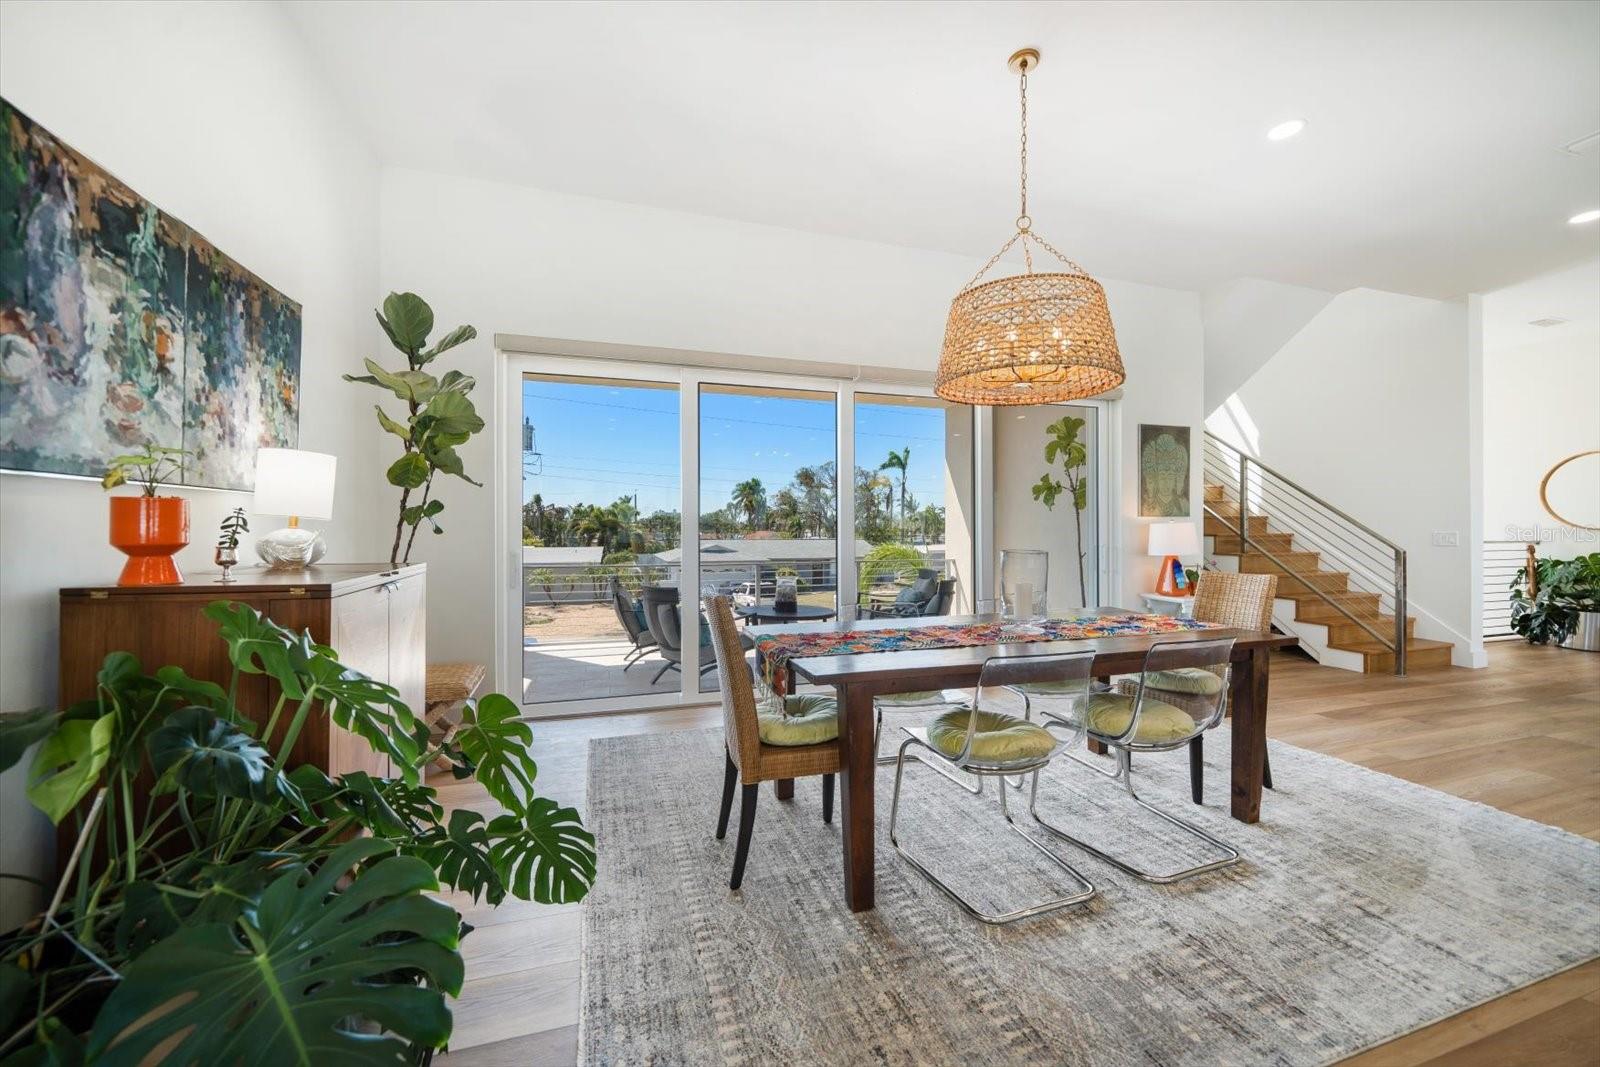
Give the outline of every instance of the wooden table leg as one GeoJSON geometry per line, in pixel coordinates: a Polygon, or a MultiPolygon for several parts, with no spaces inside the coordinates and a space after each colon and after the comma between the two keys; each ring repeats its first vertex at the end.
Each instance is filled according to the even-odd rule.
{"type": "Polygon", "coordinates": [[[1265,647],[1252,649],[1247,660],[1234,663],[1231,676],[1230,699],[1232,710],[1231,812],[1234,818],[1247,823],[1256,823],[1259,818],[1266,745],[1266,723],[1270,653],[1265,647]]]}
{"type": "Polygon", "coordinates": [[[839,744],[841,763],[839,782],[843,847],[843,868],[846,902],[851,911],[864,911],[875,907],[875,821],[874,790],[876,766],[874,746],[874,717],[872,692],[860,686],[845,686],[839,694],[840,720],[839,744]]]}

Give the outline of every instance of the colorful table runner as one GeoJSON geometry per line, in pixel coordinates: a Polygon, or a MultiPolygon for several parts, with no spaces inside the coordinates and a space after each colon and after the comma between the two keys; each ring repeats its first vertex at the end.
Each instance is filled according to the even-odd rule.
{"type": "Polygon", "coordinates": [[[807,657],[1021,643],[1029,643],[1195,631],[1222,628],[1216,624],[1167,615],[1130,613],[1045,619],[1032,622],[997,621],[972,624],[940,624],[921,627],[786,633],[760,637],[755,645],[762,658],[766,683],[775,691],[783,693],[787,661],[807,657]]]}

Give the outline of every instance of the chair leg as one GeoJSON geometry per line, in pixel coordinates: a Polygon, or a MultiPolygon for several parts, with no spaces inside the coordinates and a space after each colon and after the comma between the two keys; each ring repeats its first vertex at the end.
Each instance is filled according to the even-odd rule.
{"type": "Polygon", "coordinates": [[[1203,804],[1204,757],[1203,734],[1193,737],[1189,744],[1191,789],[1193,804],[1203,804]]]}
{"type": "MultiPolygon", "coordinates": [[[[1074,891],[1064,896],[1001,914],[991,914],[980,911],[947,884],[899,843],[896,833],[905,766],[908,762],[920,763],[955,781],[953,775],[960,772],[943,770],[927,759],[916,756],[907,757],[907,750],[918,741],[909,738],[899,749],[889,825],[890,842],[900,856],[914,869],[959,906],[964,912],[988,925],[1002,925],[1086,902],[1097,894],[1098,890],[1083,875],[1035,837],[1016,824],[1006,806],[1004,785],[998,789],[1002,815],[1010,829],[1029,842],[1070,877],[1074,891]]],[[[967,792],[978,792],[958,782],[967,792]]]]}
{"type": "Polygon", "coordinates": [[[758,784],[747,784],[742,787],[740,822],[736,842],[736,852],[730,885],[730,889],[737,890],[741,887],[754,821],[759,790],[758,784]]]}
{"type": "Polygon", "coordinates": [[[1263,757],[1263,784],[1265,788],[1272,789],[1273,785],[1270,764],[1270,753],[1264,750],[1263,757]]]}
{"type": "Polygon", "coordinates": [[[835,788],[835,775],[831,773],[823,775],[823,817],[825,824],[832,824],[835,788]]]}
{"type": "Polygon", "coordinates": [[[720,840],[724,839],[731,810],[734,788],[738,775],[738,769],[725,749],[725,773],[723,790],[720,803],[719,816],[716,833],[716,839],[720,840]]]}
{"type": "Polygon", "coordinates": [[[651,679],[651,685],[655,684],[674,664],[668,662],[663,665],[651,679]]]}

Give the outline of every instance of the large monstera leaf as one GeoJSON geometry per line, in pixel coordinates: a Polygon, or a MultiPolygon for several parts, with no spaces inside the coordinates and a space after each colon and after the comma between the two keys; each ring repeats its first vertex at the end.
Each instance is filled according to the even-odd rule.
{"type": "Polygon", "coordinates": [[[193,706],[174,711],[148,738],[146,744],[155,772],[167,783],[183,787],[198,796],[225,796],[265,802],[281,791],[293,800],[292,788],[280,777],[265,748],[235,725],[217,718],[209,709],[193,706]]]}
{"type": "Polygon", "coordinates": [[[116,716],[105,715],[94,720],[74,719],[65,721],[39,745],[34,758],[26,791],[31,802],[58,825],[100,781],[101,773],[110,761],[116,736],[116,716]]]}
{"type": "Polygon", "coordinates": [[[455,739],[465,757],[475,770],[478,782],[497,800],[507,807],[519,808],[531,792],[538,767],[531,755],[532,729],[520,719],[520,709],[502,694],[490,694],[476,702],[465,705],[455,739]]]}
{"type": "Polygon", "coordinates": [[[518,811],[498,816],[489,823],[490,858],[503,883],[520,899],[530,899],[540,903],[572,903],[584,898],[592,885],[596,874],[595,836],[583,827],[577,811],[547,798],[536,798],[518,811]]]}
{"type": "Polygon", "coordinates": [[[340,848],[314,876],[296,872],[278,878],[233,923],[204,923],[183,928],[134,959],[95,1020],[88,1059],[109,1067],[162,1060],[175,1063],[398,1064],[421,1048],[442,1046],[451,1032],[451,1019],[443,993],[458,993],[464,968],[458,951],[459,917],[450,907],[423,895],[439,885],[428,865],[410,856],[393,856],[362,865],[391,846],[360,839],[340,848]],[[341,891],[335,884],[353,871],[353,880],[341,891]]]}
{"type": "Polygon", "coordinates": [[[60,718],[59,712],[48,708],[38,708],[31,711],[0,715],[0,771],[4,771],[19,761],[28,748],[54,731],[60,718]]]}

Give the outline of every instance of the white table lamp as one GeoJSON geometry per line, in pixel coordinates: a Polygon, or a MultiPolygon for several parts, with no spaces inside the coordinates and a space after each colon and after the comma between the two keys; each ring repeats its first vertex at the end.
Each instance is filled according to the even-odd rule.
{"type": "Polygon", "coordinates": [[[1178,557],[1186,555],[1198,555],[1201,551],[1200,540],[1194,523],[1186,521],[1152,523],[1149,528],[1148,555],[1163,557],[1155,591],[1159,594],[1171,596],[1190,595],[1193,591],[1192,587],[1180,586],[1177,577],[1182,565],[1178,557]]]}
{"type": "Polygon", "coordinates": [[[302,569],[318,561],[326,550],[320,532],[299,527],[302,518],[327,520],[332,517],[337,459],[333,455],[291,449],[261,448],[257,452],[256,479],[253,510],[260,514],[287,516],[288,526],[257,538],[255,548],[262,561],[274,569],[302,569]]]}

